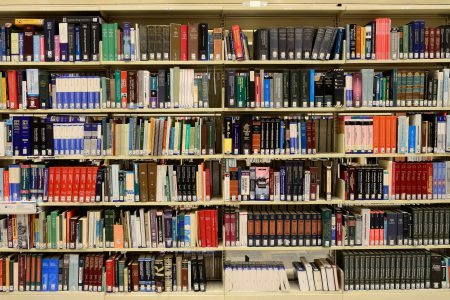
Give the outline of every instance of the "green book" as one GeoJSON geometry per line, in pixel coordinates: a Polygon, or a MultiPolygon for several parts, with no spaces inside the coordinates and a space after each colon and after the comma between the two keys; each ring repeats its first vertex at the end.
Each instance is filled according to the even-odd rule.
{"type": "Polygon", "coordinates": [[[108,36],[109,24],[106,24],[106,23],[102,25],[102,60],[104,61],[108,61],[109,59],[110,54],[109,51],[109,40],[108,36]]]}
{"type": "Polygon", "coordinates": [[[183,152],[184,153],[188,154],[189,153],[190,145],[191,137],[190,139],[191,133],[191,129],[190,131],[191,126],[190,124],[186,124],[185,129],[185,140],[183,152]]]}
{"type": "Polygon", "coordinates": [[[120,70],[115,70],[114,76],[115,82],[115,107],[117,108],[121,108],[121,74],[120,70]]]}
{"type": "Polygon", "coordinates": [[[330,208],[324,207],[326,208],[321,208],[322,222],[322,246],[325,247],[331,247],[332,223],[331,221],[332,217],[332,212],[330,208]]]}
{"type": "Polygon", "coordinates": [[[110,25],[112,28],[112,30],[110,30],[110,39],[112,34],[112,46],[110,46],[110,50],[111,48],[110,52],[112,52],[112,59],[110,60],[117,61],[118,59],[118,49],[117,44],[118,46],[117,34],[119,27],[118,28],[118,23],[114,23],[110,25]],[[111,51],[113,48],[114,50],[115,51],[111,51]]]}
{"type": "Polygon", "coordinates": [[[107,81],[106,77],[101,77],[100,81],[101,87],[101,106],[102,108],[106,108],[107,107],[108,97],[109,99],[108,94],[109,90],[107,86],[107,81]]]}
{"type": "Polygon", "coordinates": [[[50,242],[52,250],[57,248],[57,230],[56,226],[58,214],[58,211],[52,211],[50,217],[50,236],[50,242]]]}

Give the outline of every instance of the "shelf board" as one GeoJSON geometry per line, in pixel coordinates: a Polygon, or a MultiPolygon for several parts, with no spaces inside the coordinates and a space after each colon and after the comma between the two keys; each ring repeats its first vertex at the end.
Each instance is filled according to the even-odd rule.
{"type": "Polygon", "coordinates": [[[132,115],[141,114],[194,114],[208,114],[221,113],[223,109],[221,108],[153,108],[155,109],[147,108],[138,108],[134,109],[124,108],[100,108],[98,109],[30,109],[19,109],[15,110],[7,109],[0,109],[0,114],[8,114],[12,115],[16,114],[20,115],[27,114],[33,115],[68,114],[80,114],[84,115],[93,114],[134,114],[132,115]]]}
{"type": "Polygon", "coordinates": [[[82,253],[101,252],[105,252],[104,248],[99,248],[79,249],[28,249],[24,249],[4,248],[0,248],[0,253],[5,253],[9,252],[16,253],[64,253],[82,253]]]}
{"type": "Polygon", "coordinates": [[[201,66],[213,66],[222,65],[225,63],[221,60],[201,61],[197,60],[195,61],[191,60],[187,61],[160,60],[161,61],[152,60],[154,61],[148,60],[150,61],[102,61],[101,64],[105,66],[115,66],[119,67],[124,66],[192,66],[196,67],[201,66]]]}
{"type": "Polygon", "coordinates": [[[242,61],[224,61],[224,66],[231,66],[235,67],[242,66],[275,66],[284,65],[282,66],[291,65],[340,65],[345,64],[345,60],[244,60],[242,61]]]}
{"type": "Polygon", "coordinates": [[[342,299],[345,300],[358,300],[362,299],[367,300],[377,300],[381,299],[386,300],[409,300],[413,299],[418,300],[426,300],[430,299],[437,300],[446,300],[450,299],[450,289],[425,289],[403,290],[382,290],[360,291],[347,291],[343,292],[342,299]]]}
{"type": "Polygon", "coordinates": [[[44,299],[49,300],[77,300],[81,299],[86,300],[104,300],[105,296],[105,292],[87,292],[69,291],[47,292],[40,291],[38,292],[30,292],[12,292],[0,293],[2,300],[21,300],[25,299],[30,300],[40,300],[44,299]]]}
{"type": "Polygon", "coordinates": [[[330,247],[314,246],[299,246],[291,247],[287,246],[275,247],[258,247],[236,246],[235,247],[229,246],[225,246],[223,251],[231,251],[235,252],[240,251],[304,251],[325,251],[348,250],[387,250],[410,249],[450,249],[450,245],[420,245],[416,246],[402,245],[389,246],[385,245],[377,246],[334,246],[330,247]]]}
{"type": "Polygon", "coordinates": [[[273,154],[267,155],[269,154],[242,154],[236,155],[228,154],[224,154],[222,158],[233,159],[231,158],[238,159],[266,159],[277,160],[298,159],[302,159],[335,158],[339,158],[344,156],[346,154],[338,153],[317,153],[315,154],[289,154],[277,155],[273,154]]]}
{"type": "Polygon", "coordinates": [[[103,206],[103,203],[101,202],[40,202],[36,204],[36,206],[41,207],[88,207],[95,206],[93,207],[103,206]]]}
{"type": "Polygon", "coordinates": [[[222,251],[223,247],[220,243],[218,247],[190,247],[156,248],[149,248],[151,247],[143,248],[108,248],[104,247],[100,248],[78,249],[24,249],[4,248],[0,248],[0,253],[5,253],[9,252],[16,253],[73,253],[108,252],[166,252],[201,252],[222,251]]]}
{"type": "Polygon", "coordinates": [[[429,65],[432,64],[448,64],[450,63],[450,59],[446,58],[443,58],[439,59],[406,59],[390,60],[392,59],[386,60],[355,60],[349,59],[351,60],[345,60],[345,65],[378,65],[387,64],[391,65],[393,64],[400,65],[423,64],[429,65]]]}
{"type": "Polygon", "coordinates": [[[172,202],[105,202],[101,203],[101,206],[121,207],[124,206],[137,206],[141,207],[148,206],[208,206],[223,205],[224,202],[220,199],[213,199],[209,201],[194,201],[188,202],[190,201],[178,202],[180,201],[172,202]]]}
{"type": "Polygon", "coordinates": [[[260,206],[267,205],[324,205],[341,204],[344,202],[340,200],[333,200],[329,201],[325,200],[303,201],[272,201],[256,200],[254,201],[226,201],[225,200],[224,205],[231,206],[239,206],[258,205],[262,205],[260,206]]]}
{"type": "Polygon", "coordinates": [[[203,159],[207,160],[212,159],[221,159],[223,155],[219,154],[213,154],[211,155],[166,155],[158,156],[144,155],[140,156],[134,155],[104,155],[94,156],[72,155],[48,156],[0,156],[0,160],[32,160],[36,161],[51,160],[146,160],[169,159],[177,160],[182,159],[203,159]]]}
{"type": "Polygon", "coordinates": [[[0,63],[0,67],[100,67],[102,66],[102,62],[98,61],[88,61],[66,62],[62,61],[58,62],[29,62],[25,61],[21,62],[7,62],[1,61],[0,63]]]}

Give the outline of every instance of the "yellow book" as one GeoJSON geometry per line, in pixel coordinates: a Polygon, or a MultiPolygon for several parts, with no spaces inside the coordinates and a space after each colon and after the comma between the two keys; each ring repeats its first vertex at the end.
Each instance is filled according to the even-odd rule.
{"type": "Polygon", "coordinates": [[[154,118],[152,118],[150,119],[149,134],[148,150],[148,154],[150,155],[154,155],[153,154],[154,138],[155,122],[154,118]]]}
{"type": "Polygon", "coordinates": [[[366,31],[365,27],[362,26],[361,29],[361,59],[365,59],[366,36],[366,31]]]}
{"type": "Polygon", "coordinates": [[[38,26],[43,26],[44,24],[44,19],[36,19],[20,18],[16,18],[14,21],[14,25],[19,27],[27,25],[38,26]]]}
{"type": "Polygon", "coordinates": [[[7,107],[6,87],[6,77],[1,77],[1,107],[2,109],[6,109],[7,107]]]}
{"type": "Polygon", "coordinates": [[[12,32],[11,35],[11,61],[16,62],[20,61],[19,60],[19,33],[15,32],[12,32]]]}

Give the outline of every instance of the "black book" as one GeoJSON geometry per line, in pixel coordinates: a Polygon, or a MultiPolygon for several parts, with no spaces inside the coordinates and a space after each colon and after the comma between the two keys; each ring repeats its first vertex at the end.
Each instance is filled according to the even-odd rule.
{"type": "Polygon", "coordinates": [[[301,78],[300,80],[302,70],[290,70],[290,79],[289,83],[290,91],[290,107],[299,107],[301,99],[301,78]]]}
{"type": "Polygon", "coordinates": [[[159,107],[163,108],[165,107],[166,95],[166,85],[165,87],[166,81],[166,73],[165,69],[159,69],[158,72],[158,93],[157,98],[158,96],[158,101],[159,107]]]}
{"type": "Polygon", "coordinates": [[[242,137],[241,137],[243,153],[244,154],[246,155],[251,154],[252,146],[252,121],[251,116],[247,115],[241,117],[242,130],[242,137]]]}
{"type": "Polygon", "coordinates": [[[155,38],[156,32],[156,25],[148,25],[147,28],[147,55],[149,60],[156,60],[156,42],[155,38]]]}
{"type": "Polygon", "coordinates": [[[75,24],[71,23],[70,22],[67,26],[68,40],[68,60],[72,62],[75,61],[75,24]]]}
{"type": "Polygon", "coordinates": [[[261,60],[268,60],[270,56],[269,57],[269,52],[272,48],[269,48],[269,31],[266,29],[260,29],[257,36],[258,38],[258,49],[259,55],[258,59],[261,60]]]}
{"type": "Polygon", "coordinates": [[[154,39],[154,47],[155,59],[158,60],[163,60],[163,26],[161,25],[157,25],[155,26],[154,39]]]}
{"type": "Polygon", "coordinates": [[[40,147],[39,152],[40,150],[40,155],[47,155],[47,139],[46,132],[47,134],[45,120],[41,120],[40,125],[40,129],[39,127],[40,133],[40,139],[41,137],[40,147]]]}
{"type": "Polygon", "coordinates": [[[145,25],[140,25],[142,26],[139,26],[139,40],[140,46],[140,60],[142,61],[146,61],[148,60],[148,56],[147,37],[147,28],[149,28],[145,25]]]}
{"type": "Polygon", "coordinates": [[[199,60],[208,60],[208,42],[209,44],[208,37],[208,24],[206,23],[201,23],[199,24],[198,33],[198,41],[199,45],[198,46],[199,60]]]}
{"type": "Polygon", "coordinates": [[[94,61],[99,61],[100,55],[100,51],[99,47],[101,32],[101,25],[98,23],[91,23],[91,45],[90,49],[91,55],[91,60],[94,61]]]}
{"type": "Polygon", "coordinates": [[[278,38],[279,40],[278,33],[278,28],[271,28],[269,29],[270,43],[270,59],[273,60],[278,60],[279,55],[278,48],[279,48],[278,43],[278,38]]]}
{"type": "Polygon", "coordinates": [[[241,150],[241,126],[239,117],[235,117],[232,124],[232,150],[233,154],[241,154],[242,151],[241,150]]]}
{"type": "Polygon", "coordinates": [[[326,29],[325,27],[319,27],[317,31],[317,33],[315,37],[311,54],[311,58],[314,59],[314,60],[319,58],[319,55],[320,47],[323,41],[326,29]]]}
{"type": "Polygon", "coordinates": [[[45,133],[46,139],[46,149],[47,155],[51,156],[54,155],[53,152],[54,145],[53,144],[53,123],[46,121],[45,125],[46,135],[45,133]]]}
{"type": "Polygon", "coordinates": [[[166,108],[170,107],[171,100],[170,95],[170,72],[165,72],[165,106],[166,108]]]}
{"type": "Polygon", "coordinates": [[[299,107],[308,107],[309,105],[310,81],[310,77],[311,75],[309,70],[301,69],[299,75],[299,104],[298,102],[299,107]]]}
{"type": "Polygon", "coordinates": [[[313,48],[313,44],[316,31],[316,29],[312,27],[304,27],[303,30],[303,43],[302,41],[303,49],[303,58],[306,59],[311,59],[312,52],[313,48]]]}
{"type": "Polygon", "coordinates": [[[287,27],[286,32],[287,30],[287,42],[286,47],[287,59],[290,60],[294,60],[295,58],[295,28],[293,27],[287,27]]]}
{"type": "Polygon", "coordinates": [[[281,60],[286,60],[287,58],[287,28],[278,28],[278,34],[279,40],[278,39],[279,58],[281,60]]]}
{"type": "MultiPolygon", "coordinates": [[[[253,30],[253,59],[258,61],[260,56],[259,52],[260,46],[259,34],[259,30],[255,30],[254,32],[253,30]]],[[[233,31],[229,30],[229,33],[226,38],[227,38],[226,42],[227,50],[227,60],[233,60],[234,55],[234,51],[232,43],[232,32],[233,31]]]]}
{"type": "Polygon", "coordinates": [[[41,124],[40,125],[41,118],[32,118],[32,125],[31,123],[32,129],[32,155],[37,155],[35,156],[41,155],[40,151],[41,147],[41,140],[40,136],[41,132],[40,130],[41,124]]]}
{"type": "Polygon", "coordinates": [[[331,30],[333,30],[332,36],[327,46],[325,51],[325,55],[324,59],[327,60],[331,59],[332,56],[332,54],[334,59],[334,51],[336,46],[336,38],[340,30],[340,29],[335,27],[331,30]]]}
{"type": "Polygon", "coordinates": [[[39,70],[39,101],[40,107],[41,109],[45,109],[50,108],[49,105],[50,101],[49,88],[49,75],[47,71],[39,70]]]}
{"type": "Polygon", "coordinates": [[[339,107],[343,105],[344,101],[344,99],[345,77],[343,69],[336,69],[333,71],[334,79],[333,102],[333,106],[334,105],[339,107]]]}
{"type": "Polygon", "coordinates": [[[350,59],[356,59],[356,24],[350,24],[349,26],[350,30],[348,38],[350,39],[350,50],[349,48],[350,55],[350,59]]]}
{"type": "Polygon", "coordinates": [[[190,168],[190,179],[191,179],[190,183],[190,187],[191,201],[195,201],[194,197],[196,197],[196,176],[197,166],[195,165],[191,165],[190,168]]]}
{"type": "Polygon", "coordinates": [[[170,51],[170,26],[168,25],[163,25],[162,28],[162,35],[163,47],[163,51],[162,56],[163,54],[163,60],[168,60],[171,58],[169,57],[170,51]]]}
{"type": "MultiPolygon", "coordinates": [[[[155,258],[154,263],[154,278],[155,282],[156,292],[163,292],[164,290],[165,283],[164,276],[164,263],[163,258],[160,254],[155,258]]],[[[158,231],[159,229],[159,220],[162,218],[158,216],[157,218],[158,220],[158,231]]]]}
{"type": "Polygon", "coordinates": [[[323,81],[324,87],[324,102],[326,107],[332,107],[334,103],[333,104],[334,92],[334,72],[326,72],[324,78],[324,83],[323,81]]]}
{"type": "Polygon", "coordinates": [[[12,60],[11,59],[11,42],[12,24],[10,23],[6,24],[5,25],[5,52],[7,60],[8,61],[12,60]]]}
{"type": "Polygon", "coordinates": [[[191,275],[192,289],[194,292],[198,292],[200,291],[199,274],[198,264],[197,259],[195,255],[194,254],[191,258],[191,275]]]}
{"type": "Polygon", "coordinates": [[[226,103],[226,107],[236,107],[236,85],[235,81],[236,77],[236,70],[227,70],[226,73],[226,87],[225,92],[226,98],[225,96],[226,103]]]}
{"type": "Polygon", "coordinates": [[[440,254],[436,253],[431,253],[431,267],[430,265],[431,271],[430,278],[431,288],[435,289],[439,289],[442,288],[443,269],[442,266],[442,257],[440,254]]]}
{"type": "Polygon", "coordinates": [[[314,84],[314,98],[315,106],[318,107],[324,107],[324,77],[325,77],[323,73],[315,73],[314,84]]]}
{"type": "Polygon", "coordinates": [[[89,61],[91,56],[91,32],[90,23],[81,23],[80,26],[80,39],[81,59],[83,61],[89,61]]]}
{"type": "Polygon", "coordinates": [[[283,100],[282,106],[285,107],[289,107],[290,93],[290,81],[289,70],[286,69],[282,71],[282,102],[283,100]]]}
{"type": "Polygon", "coordinates": [[[333,27],[326,27],[324,31],[323,38],[320,44],[318,54],[318,59],[323,60],[325,60],[327,55],[327,51],[329,53],[331,50],[332,43],[335,30],[335,28],[333,27]]]}
{"type": "Polygon", "coordinates": [[[44,22],[44,35],[45,47],[44,45],[45,53],[45,61],[55,61],[55,38],[54,40],[56,28],[56,24],[55,20],[51,19],[45,19],[44,22]]]}
{"type": "Polygon", "coordinates": [[[302,52],[303,54],[303,49],[302,51],[303,45],[303,28],[298,27],[294,29],[295,43],[295,59],[297,60],[301,60],[303,57],[302,52]]]}

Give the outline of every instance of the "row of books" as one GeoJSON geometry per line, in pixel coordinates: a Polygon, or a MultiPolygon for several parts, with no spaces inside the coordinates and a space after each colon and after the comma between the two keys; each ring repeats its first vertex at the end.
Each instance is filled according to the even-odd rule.
{"type": "Polygon", "coordinates": [[[0,73],[0,109],[81,109],[118,108],[187,108],[196,107],[206,108],[220,96],[218,74],[206,72],[197,72],[193,69],[182,69],[175,67],[167,70],[161,69],[152,72],[148,70],[115,70],[110,77],[95,73],[55,73],[37,69],[15,70],[9,70],[0,73]]]}
{"type": "Polygon", "coordinates": [[[396,69],[384,71],[376,71],[372,69],[362,69],[358,71],[350,72],[339,69],[325,71],[310,69],[288,69],[279,71],[261,70],[244,70],[226,69],[225,107],[234,107],[276,108],[285,107],[391,107],[436,107],[449,106],[449,69],[445,69],[431,71],[423,70],[416,70],[400,71],[396,69]]]}
{"type": "Polygon", "coordinates": [[[134,163],[128,168],[115,163],[105,166],[88,165],[84,164],[71,166],[63,165],[50,166],[43,164],[18,164],[0,168],[0,202],[63,202],[89,203],[94,202],[172,202],[177,201],[204,202],[220,196],[220,166],[218,161],[207,161],[196,164],[173,165],[169,164],[158,165],[153,162],[148,163],[144,162],[134,163]]]}
{"type": "Polygon", "coordinates": [[[449,120],[446,115],[432,114],[414,114],[408,115],[400,114],[393,116],[343,116],[338,119],[337,144],[337,152],[354,153],[422,153],[444,153],[450,150],[449,120]]]}
{"type": "Polygon", "coordinates": [[[309,116],[292,116],[276,117],[262,116],[264,117],[243,115],[244,116],[225,116],[223,122],[223,153],[236,155],[243,154],[276,154],[314,154],[332,149],[331,144],[332,135],[328,133],[334,129],[332,127],[333,121],[331,117],[309,116]]]}
{"type": "Polygon", "coordinates": [[[383,199],[402,200],[417,200],[448,199],[450,188],[449,161],[421,162],[402,162],[396,161],[380,160],[378,165],[342,164],[339,165],[337,186],[338,192],[344,199],[355,200],[383,199]]]}
{"type": "Polygon", "coordinates": [[[224,285],[225,291],[229,292],[233,291],[272,292],[286,292],[290,290],[290,286],[285,267],[281,261],[257,261],[253,262],[245,261],[225,261],[224,268],[224,274],[225,280],[224,285]]]}
{"type": "Polygon", "coordinates": [[[117,211],[110,209],[104,211],[92,210],[81,213],[73,209],[65,210],[41,211],[33,215],[8,215],[0,220],[0,244],[3,248],[22,249],[83,249],[106,248],[171,248],[218,247],[218,221],[217,210],[213,209],[172,211],[167,209],[161,210],[139,208],[133,211],[117,211]]]}
{"type": "Polygon", "coordinates": [[[108,256],[101,254],[65,254],[61,256],[45,256],[41,254],[13,254],[0,257],[0,263],[3,267],[0,276],[0,291],[5,292],[45,291],[49,292],[62,291],[119,292],[163,292],[206,291],[207,280],[214,279],[214,273],[219,267],[219,261],[217,255],[203,254],[167,254],[162,253],[157,255],[124,256],[123,254],[112,254],[108,256]]]}
{"type": "Polygon", "coordinates": [[[210,117],[144,117],[108,118],[95,119],[82,116],[48,116],[44,118],[28,116],[15,116],[0,122],[0,155],[7,156],[20,156],[45,155],[50,156],[73,155],[99,156],[104,155],[203,155],[216,154],[216,130],[215,119],[210,117]]]}
{"type": "MultiPolygon", "coordinates": [[[[445,69],[432,71],[420,70],[399,71],[396,69],[382,72],[378,72],[373,69],[363,69],[357,72],[345,72],[344,94],[345,94],[345,107],[440,107],[449,105],[449,69],[445,69]]],[[[329,90],[325,96],[331,93],[329,90]]],[[[336,91],[336,83],[334,87],[336,91]]],[[[325,93],[327,88],[325,85],[325,93]]]]}
{"type": "Polygon", "coordinates": [[[233,25],[229,31],[225,30],[224,40],[225,58],[227,60],[310,60],[336,60],[341,59],[341,54],[343,50],[344,28],[327,26],[315,28],[310,26],[304,27],[286,27],[263,29],[258,29],[251,32],[253,43],[252,48],[249,46],[247,33],[244,32],[239,25],[233,25]]]}
{"type": "Polygon", "coordinates": [[[424,250],[413,250],[387,251],[378,250],[374,251],[346,251],[338,252],[336,260],[339,267],[343,270],[344,276],[344,291],[358,290],[423,289],[436,289],[449,287],[449,281],[450,259],[448,256],[424,250]]]}
{"type": "Polygon", "coordinates": [[[414,20],[404,25],[396,26],[392,26],[392,20],[389,18],[377,18],[365,25],[349,24],[346,25],[346,59],[423,59],[446,58],[450,58],[450,46],[448,38],[450,32],[450,28],[446,25],[442,25],[435,27],[426,26],[425,20],[414,20]]]}
{"type": "Polygon", "coordinates": [[[305,211],[291,210],[241,209],[228,208],[225,212],[225,246],[272,247],[321,246],[325,247],[338,246],[351,246],[438,245],[448,244],[450,236],[450,226],[448,222],[450,215],[450,210],[442,206],[420,206],[416,207],[390,208],[384,207],[379,209],[357,208],[346,209],[322,207],[317,210],[305,211]]]}
{"type": "Polygon", "coordinates": [[[321,197],[326,200],[331,200],[332,194],[331,183],[331,165],[318,165],[307,161],[297,160],[285,160],[287,161],[277,162],[270,165],[256,164],[248,166],[233,165],[228,164],[225,170],[223,184],[223,197],[225,201],[251,201],[255,200],[262,201],[316,201],[321,197]]]}
{"type": "Polygon", "coordinates": [[[340,274],[341,270],[336,265],[331,258],[317,258],[313,261],[309,261],[304,257],[300,257],[299,261],[293,262],[292,263],[294,270],[294,274],[298,281],[300,291],[337,291],[342,289],[340,274]]]}

